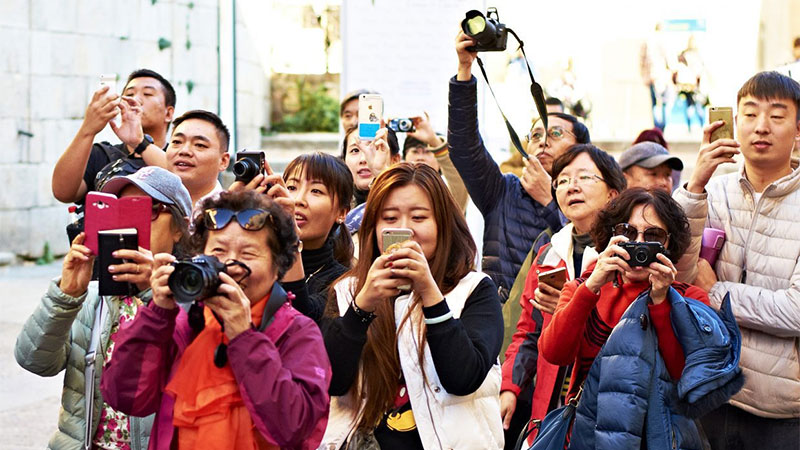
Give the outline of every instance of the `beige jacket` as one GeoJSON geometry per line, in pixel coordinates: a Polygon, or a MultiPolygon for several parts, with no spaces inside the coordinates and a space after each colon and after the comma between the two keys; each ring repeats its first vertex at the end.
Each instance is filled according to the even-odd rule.
{"type": "Polygon", "coordinates": [[[800,418],[800,173],[798,160],[792,160],[793,172],[769,185],[757,202],[754,189],[745,176],[743,166],[738,172],[714,178],[706,185],[706,194],[692,194],[682,187],[673,194],[688,216],[692,231],[692,242],[686,254],[678,263],[679,278],[693,281],[697,274],[697,265],[703,228],[710,227],[725,230],[726,240],[714,269],[719,280],[708,293],[713,306],[718,308],[726,293],[730,293],[733,310],[742,333],[742,353],[740,363],[746,378],[744,388],[730,400],[731,404],[758,416],[770,418],[800,418]]]}

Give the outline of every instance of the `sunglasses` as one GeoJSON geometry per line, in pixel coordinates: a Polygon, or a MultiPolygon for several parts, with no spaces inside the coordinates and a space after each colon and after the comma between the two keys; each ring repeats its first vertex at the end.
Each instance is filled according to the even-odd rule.
{"type": "Polygon", "coordinates": [[[168,204],[163,203],[155,201],[153,201],[152,204],[151,221],[155,221],[159,216],[162,212],[169,212],[170,208],[168,204]]]}
{"type": "Polygon", "coordinates": [[[260,209],[247,209],[238,211],[222,208],[212,208],[204,211],[204,224],[208,230],[220,230],[227,226],[234,217],[237,223],[244,229],[250,231],[256,231],[262,229],[268,220],[273,221],[271,214],[267,211],[260,209]]]}
{"type": "Polygon", "coordinates": [[[663,229],[656,227],[650,227],[641,232],[637,228],[630,224],[626,223],[621,223],[614,226],[612,230],[614,236],[623,236],[632,242],[637,241],[639,236],[643,236],[643,242],[656,242],[666,246],[666,243],[669,237],[669,233],[663,229]]]}

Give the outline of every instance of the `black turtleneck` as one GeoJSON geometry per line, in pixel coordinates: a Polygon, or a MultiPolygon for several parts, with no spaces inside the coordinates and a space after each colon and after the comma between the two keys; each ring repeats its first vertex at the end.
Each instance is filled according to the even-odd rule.
{"type": "Polygon", "coordinates": [[[293,307],[319,324],[324,312],[328,297],[328,290],[333,281],[334,281],[348,270],[334,258],[333,249],[333,239],[328,239],[320,249],[306,249],[301,252],[302,262],[306,279],[289,282],[281,282],[281,286],[288,292],[292,292],[296,296],[292,303],[293,307]]]}
{"type": "Polygon", "coordinates": [[[354,190],[354,198],[355,202],[353,206],[354,207],[366,202],[367,197],[369,193],[369,190],[363,190],[356,188],[354,190]]]}

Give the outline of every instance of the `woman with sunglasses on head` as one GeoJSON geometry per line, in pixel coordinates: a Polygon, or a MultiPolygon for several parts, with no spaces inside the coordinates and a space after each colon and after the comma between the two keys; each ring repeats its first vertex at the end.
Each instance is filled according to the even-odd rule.
{"type": "Polygon", "coordinates": [[[49,448],[68,449],[83,449],[85,445],[101,449],[115,449],[119,448],[146,449],[153,422],[153,416],[132,417],[109,405],[99,393],[100,376],[108,367],[112,358],[116,358],[122,325],[133,320],[138,310],[151,301],[150,274],[154,267],[153,254],[181,254],[187,237],[187,218],[191,210],[191,198],[178,177],[161,168],[150,166],[130,175],[111,179],[103,186],[103,191],[123,197],[148,196],[153,200],[150,233],[150,249],[118,250],[115,255],[126,262],[108,267],[115,281],[132,283],[138,293],[131,296],[99,296],[97,281],[90,281],[96,256],[84,244],[87,235],[79,233],[64,260],[61,277],[54,279],[34,312],[26,322],[17,340],[15,354],[17,361],[23,368],[42,376],[53,376],[65,369],[64,384],[58,430],[49,442],[49,448]],[[87,355],[94,361],[94,369],[86,370],[87,355]],[[86,383],[87,373],[94,378],[86,383]]]}
{"type": "Polygon", "coordinates": [[[498,399],[500,372],[497,358],[502,340],[503,323],[496,287],[486,275],[473,270],[476,249],[463,216],[438,173],[426,165],[400,163],[381,173],[371,188],[360,235],[362,254],[356,266],[335,284],[336,301],[331,303],[331,313],[335,318],[325,331],[325,340],[333,368],[331,413],[322,448],[374,448],[375,442],[383,450],[446,448],[471,449],[498,449],[504,446],[498,399]],[[403,232],[410,234],[411,239],[389,245],[390,234],[403,232]]]}
{"type": "Polygon", "coordinates": [[[691,240],[688,222],[683,211],[667,193],[659,190],[648,191],[636,188],[624,191],[599,213],[592,231],[596,250],[602,249],[595,264],[582,277],[565,284],[550,324],[544,328],[538,345],[547,362],[563,366],[573,365],[567,398],[573,399],[584,389],[579,405],[570,448],[584,449],[595,448],[700,448],[700,436],[694,423],[685,416],[694,418],[723,402],[742,385],[738,370],[738,330],[729,309],[719,316],[708,305],[708,294],[697,287],[675,281],[676,270],[672,261],[680,258],[691,240]]]}
{"type": "Polygon", "coordinates": [[[505,429],[509,429],[516,407],[517,397],[536,377],[531,417],[540,420],[551,410],[563,404],[560,394],[565,381],[570,378],[566,367],[561,368],[538,357],[538,341],[543,328],[549,324],[561,291],[561,285],[555,286],[539,280],[539,275],[557,269],[563,269],[564,280],[571,280],[581,275],[597,258],[590,232],[600,211],[626,187],[624,175],[613,157],[591,144],[576,144],[553,162],[553,191],[560,210],[570,222],[554,234],[543,232],[532,247],[539,249],[534,258],[519,302],[522,309],[511,343],[506,351],[503,366],[503,382],[500,396],[505,429]]]}
{"type": "Polygon", "coordinates": [[[252,190],[237,192],[223,192],[202,202],[193,220],[193,242],[199,252],[224,264],[225,270],[218,273],[219,285],[210,284],[210,296],[195,299],[193,310],[198,311],[196,303],[202,301],[202,315],[188,314],[176,304],[176,299],[185,300],[170,286],[178,286],[169,279],[176,269],[172,255],[156,255],[157,268],[152,275],[153,300],[121,334],[117,355],[103,378],[102,391],[110,403],[133,415],[157,413],[150,449],[228,448],[233,449],[315,449],[325,428],[329,397],[330,367],[318,327],[309,319],[292,308],[285,292],[277,282],[294,263],[299,244],[292,219],[276,202],[252,190]]]}

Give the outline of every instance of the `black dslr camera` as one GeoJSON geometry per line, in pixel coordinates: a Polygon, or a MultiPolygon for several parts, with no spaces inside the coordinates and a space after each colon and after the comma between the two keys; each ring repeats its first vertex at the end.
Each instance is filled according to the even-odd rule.
{"type": "Polygon", "coordinates": [[[402,132],[406,133],[415,131],[415,126],[414,128],[413,121],[409,118],[397,118],[390,120],[387,126],[389,128],[396,132],[402,132]]]}
{"type": "Polygon", "coordinates": [[[241,181],[246,184],[250,182],[255,176],[265,171],[266,161],[265,151],[255,151],[241,150],[236,153],[236,161],[233,167],[233,172],[235,176],[235,181],[241,181]]]}
{"type": "Polygon", "coordinates": [[[462,21],[461,26],[465,34],[477,41],[476,45],[467,48],[467,50],[476,52],[491,51],[502,51],[506,50],[508,34],[508,30],[505,24],[500,23],[497,9],[493,7],[489,7],[485,16],[479,10],[471,10],[467,12],[464,20],[462,21]]]}
{"type": "Polygon", "coordinates": [[[666,255],[666,251],[662,244],[655,242],[627,242],[623,243],[619,243],[620,247],[627,251],[631,258],[627,262],[630,267],[647,267],[653,262],[657,262],[656,255],[661,253],[666,255]]]}
{"type": "Polygon", "coordinates": [[[176,261],[171,264],[176,268],[167,280],[176,302],[186,304],[209,297],[215,294],[220,284],[219,273],[227,271],[226,265],[213,256],[199,255],[187,260],[176,261]]]}

